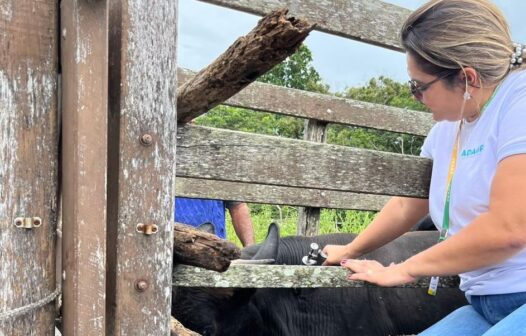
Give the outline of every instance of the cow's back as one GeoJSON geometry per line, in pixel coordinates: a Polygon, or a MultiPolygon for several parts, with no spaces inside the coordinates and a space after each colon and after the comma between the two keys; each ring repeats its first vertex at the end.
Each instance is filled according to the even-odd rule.
{"type": "MultiPolygon", "coordinates": [[[[428,296],[426,288],[416,288],[349,287],[343,288],[259,289],[252,301],[259,311],[268,334],[273,335],[383,335],[416,334],[436,322],[456,308],[466,304],[463,293],[457,288],[440,288],[437,296],[428,296]]],[[[438,236],[436,232],[411,232],[375,251],[363,256],[368,259],[375,259],[384,264],[402,261],[434,244],[438,236]]],[[[316,242],[321,248],[327,244],[345,244],[355,239],[355,234],[333,234],[314,237],[286,237],[281,239],[276,264],[301,264],[301,258],[308,253],[312,242],[316,242]]]]}

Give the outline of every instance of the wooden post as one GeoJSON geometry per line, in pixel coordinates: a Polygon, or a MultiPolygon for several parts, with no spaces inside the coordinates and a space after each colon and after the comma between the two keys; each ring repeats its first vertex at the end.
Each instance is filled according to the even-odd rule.
{"type": "MultiPolygon", "coordinates": [[[[14,309],[21,308],[47,297],[56,291],[55,272],[55,249],[57,210],[57,170],[58,150],[57,111],[57,80],[58,76],[57,61],[57,1],[3,0],[0,6],[0,103],[0,315],[8,314],[14,309]],[[20,227],[27,224],[27,228],[17,227],[16,222],[20,227]]],[[[54,331],[54,303],[50,302],[18,316],[8,316],[0,320],[0,336],[52,335],[54,331]]]]}
{"type": "Polygon", "coordinates": [[[63,253],[62,258],[64,279],[63,294],[63,334],[105,336],[106,258],[106,182],[107,160],[107,126],[108,32],[108,1],[71,0],[62,2],[61,11],[61,39],[63,134],[62,151],[63,183],[63,253]]]}
{"type": "Polygon", "coordinates": [[[109,76],[109,99],[108,222],[108,241],[107,334],[112,335],[170,335],[171,282],[173,238],[173,217],[175,170],[176,122],[176,55],[177,1],[165,0],[152,2],[136,0],[115,0],[110,3],[109,76]]]}
{"type": "MultiPolygon", "coordinates": [[[[319,230],[320,208],[308,207],[298,207],[298,212],[297,235],[314,236],[319,234],[319,230]]],[[[304,140],[325,143],[326,141],[327,122],[320,121],[312,119],[305,120],[304,133],[304,140]]]]}

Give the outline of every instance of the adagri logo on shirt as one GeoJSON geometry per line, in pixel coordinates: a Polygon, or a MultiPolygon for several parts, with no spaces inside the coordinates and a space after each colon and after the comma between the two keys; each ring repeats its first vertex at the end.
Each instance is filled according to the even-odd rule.
{"type": "Polygon", "coordinates": [[[482,144],[477,147],[469,149],[464,149],[461,154],[462,157],[466,158],[475,156],[483,152],[484,148],[484,145],[482,144]]]}

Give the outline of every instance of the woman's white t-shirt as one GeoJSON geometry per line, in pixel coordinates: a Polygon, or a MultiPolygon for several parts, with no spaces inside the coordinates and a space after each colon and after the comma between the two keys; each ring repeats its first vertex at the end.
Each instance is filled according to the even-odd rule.
{"type": "MultiPolygon", "coordinates": [[[[470,123],[465,122],[461,134],[461,142],[456,168],[451,187],[449,235],[453,235],[469,224],[478,216],[488,210],[491,184],[499,162],[509,156],[526,153],[526,71],[516,71],[509,74],[499,87],[483,113],[478,119],[470,123]]],[[[429,201],[430,213],[439,230],[442,225],[445,197],[446,180],[459,122],[451,122],[443,121],[434,125],[423,145],[421,156],[433,159],[433,165],[429,201]]],[[[468,295],[480,295],[526,292],[526,248],[520,253],[505,261],[498,264],[462,274],[460,287],[468,295]]],[[[526,207],[526,198],[523,205],[526,207]]]]}

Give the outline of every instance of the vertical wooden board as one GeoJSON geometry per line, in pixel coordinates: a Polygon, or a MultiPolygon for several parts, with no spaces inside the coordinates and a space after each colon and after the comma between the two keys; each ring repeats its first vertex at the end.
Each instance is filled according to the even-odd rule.
{"type": "Polygon", "coordinates": [[[112,1],[110,8],[110,102],[108,194],[108,320],[107,333],[111,335],[169,335],[173,233],[173,207],[175,172],[176,98],[176,61],[177,1],[165,0],[152,3],[138,0],[112,1]],[[158,225],[158,232],[149,236],[137,232],[136,228],[139,223],[158,225]]]}
{"type": "MultiPolygon", "coordinates": [[[[55,292],[55,241],[57,198],[57,164],[58,150],[57,113],[57,1],[3,0],[0,4],[0,236],[0,314],[33,303],[55,292]],[[18,217],[41,217],[42,223],[40,227],[31,229],[16,228],[13,221],[18,217]]],[[[0,336],[23,335],[52,335],[54,328],[54,304],[50,303],[25,314],[0,321],[0,336]]]]}
{"type": "Polygon", "coordinates": [[[108,26],[108,1],[71,0],[61,2],[61,39],[63,134],[62,152],[63,182],[63,255],[62,262],[65,275],[63,293],[63,330],[65,335],[88,335],[101,336],[105,334],[106,240],[106,181],[107,159],[107,134],[108,26]]]}
{"type": "MultiPolygon", "coordinates": [[[[297,235],[314,236],[320,233],[319,232],[320,208],[308,207],[298,207],[297,235]]],[[[304,140],[309,140],[309,141],[325,143],[327,135],[327,122],[310,119],[305,120],[304,129],[304,140]]]]}

